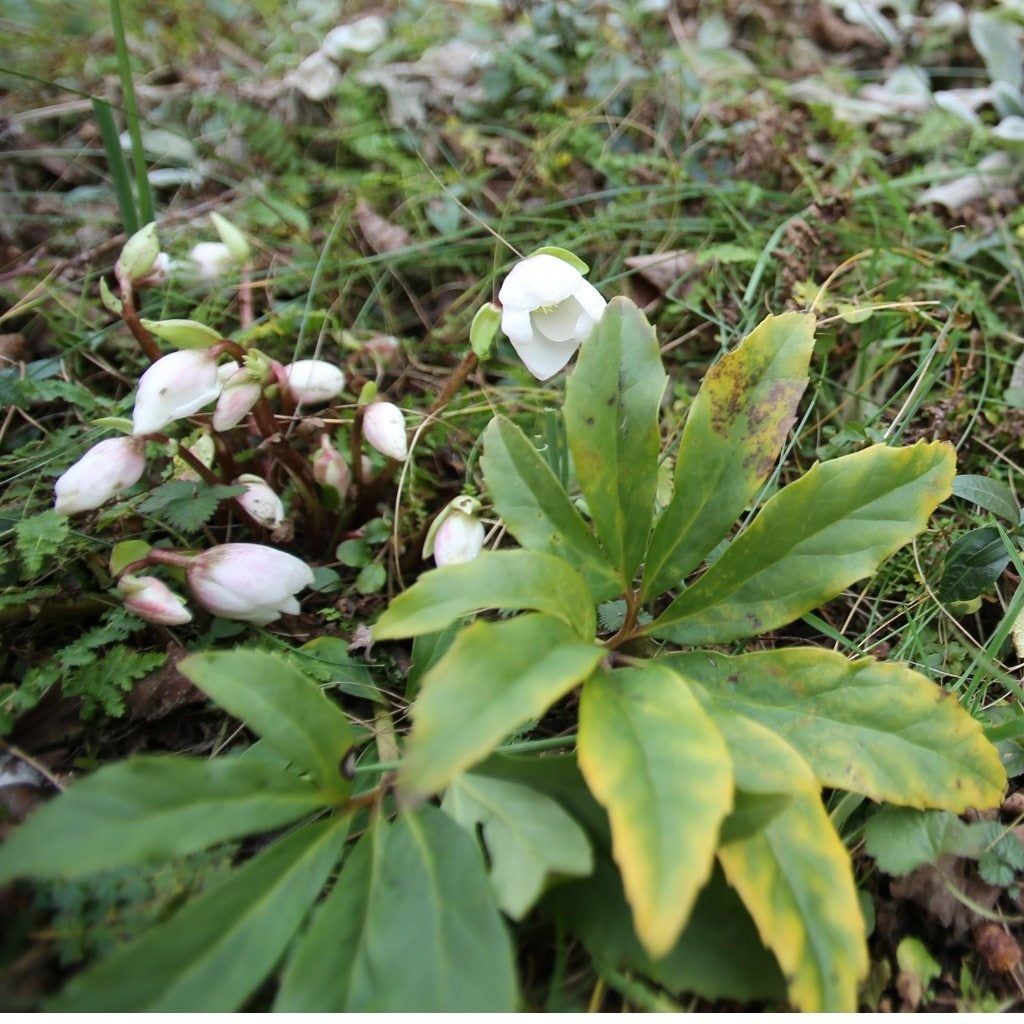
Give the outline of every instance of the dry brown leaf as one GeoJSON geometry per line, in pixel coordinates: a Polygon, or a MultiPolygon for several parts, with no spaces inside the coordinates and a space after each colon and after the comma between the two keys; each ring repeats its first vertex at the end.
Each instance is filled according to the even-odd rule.
{"type": "Polygon", "coordinates": [[[687,250],[675,250],[659,253],[626,257],[625,262],[628,267],[637,271],[639,275],[663,294],[667,294],[677,285],[693,273],[698,265],[697,255],[687,250]]]}
{"type": "Polygon", "coordinates": [[[375,252],[380,253],[395,251],[408,245],[410,237],[405,229],[388,221],[375,212],[365,201],[360,200],[356,206],[355,217],[361,231],[367,242],[375,252]]]}

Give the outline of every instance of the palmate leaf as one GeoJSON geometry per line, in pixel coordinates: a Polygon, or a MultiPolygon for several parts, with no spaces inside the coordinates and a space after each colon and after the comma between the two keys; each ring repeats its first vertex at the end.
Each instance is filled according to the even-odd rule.
{"type": "Polygon", "coordinates": [[[516,983],[511,944],[494,901],[478,849],[462,828],[437,809],[426,805],[414,814],[401,814],[392,824],[378,815],[350,854],[331,894],[317,911],[287,965],[275,1009],[290,1012],[388,1011],[395,1012],[510,1012],[516,1008],[516,983]]]}
{"type": "Polygon", "coordinates": [[[733,772],[725,742],[684,681],[664,667],[651,663],[639,668],[595,672],[585,683],[580,706],[578,753],[580,768],[594,796],[606,808],[611,824],[614,854],[633,913],[637,936],[652,959],[666,955],[678,938],[699,891],[711,874],[720,824],[733,806],[733,772]]]}
{"type": "Polygon", "coordinates": [[[793,794],[787,806],[760,832],[721,846],[718,855],[730,885],[736,889],[754,920],[763,942],[773,951],[787,979],[790,1000],[802,1011],[855,1011],[858,982],[865,976],[868,965],[864,926],[854,881],[850,859],[817,795],[793,794]]]}
{"type": "Polygon", "coordinates": [[[447,566],[424,573],[411,588],[395,598],[373,627],[375,641],[414,636],[440,631],[459,618],[482,609],[519,610],[529,609],[543,612],[561,620],[586,639],[593,638],[595,626],[594,604],[583,578],[562,559],[536,551],[513,550],[482,553],[469,563],[447,566]]]}
{"type": "Polygon", "coordinates": [[[237,1010],[275,965],[326,882],[339,857],[348,829],[348,820],[338,818],[303,827],[269,847],[184,906],[173,917],[78,976],[46,1008],[55,1012],[121,1012],[188,1011],[227,1012],[237,1010]]]}
{"type": "Polygon", "coordinates": [[[739,715],[776,733],[803,758],[823,785],[861,793],[877,801],[887,801],[920,808],[930,807],[957,811],[999,804],[1006,777],[997,751],[985,738],[981,726],[944,690],[907,666],[861,658],[851,661],[838,653],[814,648],[788,648],[733,656],[700,651],[666,656],[662,661],[694,685],[714,719],[720,710],[739,715]]]}
{"type": "Polygon", "coordinates": [[[587,875],[594,868],[591,848],[584,831],[555,800],[525,785],[471,772],[457,776],[446,792],[442,808],[473,836],[481,828],[491,865],[490,878],[500,906],[513,920],[520,920],[536,901],[550,877],[587,875]]]}
{"type": "Polygon", "coordinates": [[[724,642],[758,634],[782,626],[829,600],[856,581],[870,575],[882,561],[924,529],[931,511],[949,494],[955,469],[954,449],[948,443],[920,443],[903,449],[879,445],[818,465],[770,499],[748,529],[735,540],[699,580],[685,591],[643,632],[684,645],[724,642]]]}
{"type": "Polygon", "coordinates": [[[280,827],[326,804],[325,796],[301,778],[272,766],[237,758],[210,760],[169,756],[143,756],[101,768],[34,813],[0,848],[0,881],[19,876],[72,878],[106,869],[157,862],[183,856],[219,842],[280,827]]]}
{"type": "Polygon", "coordinates": [[[502,416],[495,416],[485,431],[481,464],[488,491],[498,512],[509,531],[523,547],[557,556],[576,568],[586,580],[596,603],[618,595],[625,589],[626,583],[609,564],[609,558],[572,503],[553,472],[520,429],[502,416]]]}
{"type": "Polygon", "coordinates": [[[599,646],[580,642],[574,631],[559,620],[540,614],[529,614],[502,623],[478,621],[462,631],[445,654],[424,677],[420,694],[412,710],[413,726],[398,779],[399,790],[407,796],[424,796],[441,790],[460,771],[483,759],[513,730],[544,713],[548,707],[588,676],[605,652],[599,646]]]}
{"type": "Polygon", "coordinates": [[[241,720],[278,752],[300,768],[310,773],[316,783],[339,798],[346,797],[351,787],[341,772],[341,762],[354,741],[352,731],[342,710],[328,699],[317,684],[285,661],[265,651],[236,649],[231,651],[207,652],[190,655],[179,663],[178,670],[228,712],[241,720]]]}
{"type": "Polygon", "coordinates": [[[676,481],[671,501],[658,520],[645,561],[643,595],[650,598],[675,585],[698,564],[726,534],[766,480],[795,417],[797,406],[807,384],[815,320],[812,314],[788,313],[767,318],[732,351],[710,368],[689,411],[676,460],[676,481]]]}
{"type": "Polygon", "coordinates": [[[612,299],[581,352],[567,383],[564,414],[567,437],[578,477],[601,542],[622,580],[630,582],[645,549],[654,508],[659,444],[658,419],[660,401],[668,377],[663,368],[655,331],[635,304],[623,298],[612,299]]]}

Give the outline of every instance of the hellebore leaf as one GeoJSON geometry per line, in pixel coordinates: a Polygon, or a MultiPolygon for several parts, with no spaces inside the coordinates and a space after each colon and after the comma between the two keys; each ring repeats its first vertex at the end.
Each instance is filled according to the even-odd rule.
{"type": "Polygon", "coordinates": [[[882,561],[924,529],[931,511],[949,495],[955,468],[954,451],[948,443],[931,442],[898,449],[879,445],[817,465],[768,501],[748,529],[737,538],[699,580],[685,590],[645,632],[681,644],[719,643],[754,635],[782,626],[829,600],[851,584],[871,574],[882,561]]]}
{"type": "Polygon", "coordinates": [[[795,417],[798,404],[808,382],[808,369],[814,345],[815,318],[812,314],[788,313],[767,318],[732,351],[721,358],[707,373],[688,414],[677,457],[675,486],[671,501],[658,520],[645,561],[643,595],[650,598],[677,584],[693,570],[726,534],[766,481],[795,417]]]}
{"type": "Polygon", "coordinates": [[[519,610],[529,609],[544,612],[563,621],[585,639],[593,638],[595,628],[594,604],[583,579],[574,569],[560,558],[525,549],[510,551],[484,552],[471,562],[447,566],[424,573],[411,588],[395,598],[373,627],[375,641],[414,636],[441,630],[457,619],[482,609],[519,610]]]}
{"type": "Polygon", "coordinates": [[[667,380],[654,330],[637,306],[623,298],[612,299],[579,355],[576,368],[567,381],[564,413],[567,436],[577,474],[600,539],[625,584],[630,582],[646,548],[654,508],[659,448],[658,421],[660,402],[667,380]]]}
{"type": "Polygon", "coordinates": [[[578,748],[579,766],[595,798],[606,808],[611,824],[614,858],[620,869],[639,941],[654,960],[666,955],[677,941],[699,892],[711,875],[720,826],[733,804],[733,774],[726,743],[683,679],[658,664],[650,663],[640,668],[596,672],[586,681],[581,699],[578,748]]]}

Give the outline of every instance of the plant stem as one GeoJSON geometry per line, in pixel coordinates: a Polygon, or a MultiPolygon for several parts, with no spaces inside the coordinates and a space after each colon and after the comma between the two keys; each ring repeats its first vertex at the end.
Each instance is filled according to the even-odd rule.
{"type": "MultiPolygon", "coordinates": [[[[517,754],[543,750],[555,749],[575,745],[577,738],[577,734],[570,734],[566,736],[519,742],[497,747],[494,752],[501,754],[517,754]]],[[[401,767],[402,762],[396,760],[362,765],[358,765],[353,769],[356,774],[394,771],[401,767]]]]}
{"type": "Polygon", "coordinates": [[[352,419],[352,437],[349,443],[349,458],[352,464],[352,495],[357,505],[363,493],[363,418],[366,414],[366,405],[360,405],[352,419]]]}
{"type": "Polygon", "coordinates": [[[122,319],[146,356],[153,363],[164,355],[155,339],[142,325],[134,303],[134,290],[131,280],[126,276],[118,272],[117,277],[122,308],[122,319]]]}
{"type": "Polygon", "coordinates": [[[436,413],[450,401],[465,382],[468,377],[477,366],[479,361],[477,355],[470,350],[466,355],[445,382],[440,391],[437,398],[427,412],[427,418],[436,413]]]}
{"type": "Polygon", "coordinates": [[[251,277],[251,265],[247,262],[242,268],[239,289],[240,317],[240,326],[246,331],[252,324],[254,319],[252,286],[251,277]]]}

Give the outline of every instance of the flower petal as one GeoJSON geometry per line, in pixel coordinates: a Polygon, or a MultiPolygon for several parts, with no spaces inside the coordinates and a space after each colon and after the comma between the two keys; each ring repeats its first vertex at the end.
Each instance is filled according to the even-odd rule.
{"type": "Polygon", "coordinates": [[[499,299],[503,306],[509,306],[516,309],[534,310],[541,306],[556,305],[579,291],[581,283],[586,283],[578,271],[562,260],[547,254],[540,254],[528,258],[515,265],[505,279],[499,292],[499,299]]]}
{"type": "Polygon", "coordinates": [[[563,343],[577,338],[576,326],[581,314],[585,313],[582,306],[574,297],[571,296],[556,306],[538,309],[531,313],[531,319],[535,329],[553,342],[563,343]]]}

